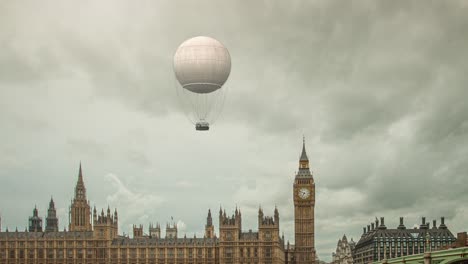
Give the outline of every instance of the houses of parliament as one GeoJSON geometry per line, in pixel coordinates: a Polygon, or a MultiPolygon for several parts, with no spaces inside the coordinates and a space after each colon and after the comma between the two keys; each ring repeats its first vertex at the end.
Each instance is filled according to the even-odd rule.
{"type": "Polygon", "coordinates": [[[280,235],[280,217],[277,207],[273,212],[273,216],[267,216],[260,207],[258,214],[258,230],[254,232],[250,230],[246,232],[242,228],[242,212],[236,208],[235,213],[230,216],[220,208],[218,236],[216,235],[211,210],[207,214],[204,237],[179,237],[176,224],[167,224],[165,232],[165,237],[161,236],[161,228],[159,224],[149,226],[148,233],[144,235],[142,226],[133,225],[133,238],[119,235],[117,210],[112,211],[108,208],[99,212],[95,208],[91,209],[87,194],[80,163],[77,183],[74,192],[74,197],[70,205],[68,230],[58,231],[59,220],[57,216],[54,202],[51,198],[44,227],[36,207],[33,211],[33,215],[29,219],[29,230],[2,230],[0,221],[0,264],[139,264],[283,264],[316,264],[314,233],[315,186],[304,144],[299,162],[299,168],[293,183],[294,219],[295,245],[285,243],[284,237],[280,235]]]}

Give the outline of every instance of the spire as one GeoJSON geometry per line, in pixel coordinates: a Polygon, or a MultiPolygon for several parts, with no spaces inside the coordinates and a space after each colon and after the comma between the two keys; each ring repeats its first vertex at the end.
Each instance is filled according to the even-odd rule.
{"type": "Polygon", "coordinates": [[[211,210],[209,209],[208,211],[207,222],[206,226],[212,226],[212,221],[211,210]]]}
{"type": "Polygon", "coordinates": [[[79,169],[79,173],[78,177],[79,175],[79,180],[77,181],[82,182],[83,182],[82,171],[81,161],[80,160],[79,169]]]}
{"type": "Polygon", "coordinates": [[[300,161],[308,161],[308,158],[306,153],[305,144],[305,138],[303,135],[303,145],[302,152],[300,157],[300,161]]]}
{"type": "Polygon", "coordinates": [[[296,174],[296,178],[310,178],[313,176],[312,175],[309,168],[309,159],[308,159],[305,147],[305,137],[303,137],[303,143],[302,150],[299,162],[299,170],[296,174]]]}
{"type": "Polygon", "coordinates": [[[49,205],[49,209],[55,209],[55,206],[52,195],[51,198],[49,205]]]}
{"type": "Polygon", "coordinates": [[[86,201],[86,188],[85,188],[83,179],[81,162],[80,161],[79,169],[78,180],[75,189],[75,199],[84,200],[86,201]]]}

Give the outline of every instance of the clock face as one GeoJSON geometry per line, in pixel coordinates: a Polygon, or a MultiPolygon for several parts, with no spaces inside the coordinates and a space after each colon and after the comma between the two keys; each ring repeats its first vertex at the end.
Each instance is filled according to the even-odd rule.
{"type": "Polygon", "coordinates": [[[310,195],[310,193],[309,189],[305,188],[301,188],[298,193],[299,197],[303,199],[307,199],[310,195]]]}

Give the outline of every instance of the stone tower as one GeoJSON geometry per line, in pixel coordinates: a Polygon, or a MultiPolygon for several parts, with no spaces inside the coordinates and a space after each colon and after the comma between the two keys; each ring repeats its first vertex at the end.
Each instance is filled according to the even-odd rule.
{"type": "Polygon", "coordinates": [[[169,224],[169,222],[166,226],[166,238],[171,239],[176,239],[177,237],[177,224],[175,223],[169,224]]]}
{"type": "Polygon", "coordinates": [[[209,208],[208,212],[207,221],[205,227],[205,237],[208,238],[213,238],[214,236],[214,228],[212,220],[211,210],[209,208]]]}
{"type": "Polygon", "coordinates": [[[275,208],[274,213],[274,217],[266,216],[264,216],[263,209],[259,208],[258,219],[259,237],[261,240],[269,242],[270,241],[279,241],[280,236],[279,233],[279,213],[276,207],[275,208]]]}
{"type": "Polygon", "coordinates": [[[220,207],[219,216],[219,254],[220,258],[219,263],[223,264],[230,263],[232,264],[232,258],[235,258],[236,253],[232,245],[236,245],[239,243],[242,227],[242,221],[241,212],[236,208],[235,213],[231,216],[227,215],[225,210],[223,211],[220,207]]]}
{"type": "Polygon", "coordinates": [[[29,217],[29,232],[42,232],[42,218],[38,216],[38,211],[36,207],[35,207],[33,211],[33,216],[29,217]]]}
{"type": "Polygon", "coordinates": [[[314,264],[315,262],[314,227],[315,188],[314,180],[309,167],[309,162],[305,148],[305,140],[303,140],[303,147],[299,162],[299,169],[295,177],[293,188],[294,209],[295,229],[295,259],[297,264],[314,264]]]}
{"type": "Polygon", "coordinates": [[[46,220],[46,226],[45,231],[48,232],[58,232],[58,219],[56,215],[56,211],[54,202],[52,196],[50,202],[48,212],[46,220]]]}
{"type": "Polygon", "coordinates": [[[113,214],[111,213],[109,205],[107,209],[107,214],[104,214],[104,210],[102,208],[100,216],[97,212],[96,207],[94,207],[93,214],[93,229],[94,227],[93,233],[95,238],[100,239],[106,239],[110,240],[118,236],[118,221],[117,210],[115,209],[113,214]]]}
{"type": "Polygon", "coordinates": [[[139,226],[133,225],[133,238],[136,238],[143,237],[143,226],[140,224],[139,226]]]}
{"type": "Polygon", "coordinates": [[[149,233],[150,237],[159,238],[157,239],[161,238],[161,233],[160,224],[158,223],[157,222],[155,227],[152,223],[149,226],[149,233]]]}
{"type": "Polygon", "coordinates": [[[75,196],[70,207],[69,215],[70,215],[69,227],[69,231],[92,231],[91,220],[91,214],[89,202],[86,198],[86,187],[85,189],[82,173],[81,163],[80,163],[78,179],[75,189],[75,196]]]}

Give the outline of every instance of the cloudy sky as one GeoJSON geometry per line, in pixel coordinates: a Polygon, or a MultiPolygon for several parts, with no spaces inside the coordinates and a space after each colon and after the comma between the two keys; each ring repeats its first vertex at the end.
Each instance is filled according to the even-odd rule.
{"type": "Polygon", "coordinates": [[[468,107],[468,22],[466,1],[247,1],[122,1],[0,1],[0,210],[3,231],[7,227],[24,229],[36,203],[43,217],[51,195],[57,204],[61,230],[69,224],[67,212],[77,178],[79,161],[83,163],[84,179],[92,206],[118,208],[120,232],[130,233],[131,224],[143,224],[146,232],[149,222],[165,223],[173,217],[179,224],[181,234],[202,236],[208,207],[215,211],[215,226],[220,205],[229,213],[238,206],[242,209],[245,229],[257,230],[257,211],[260,204],[270,216],[276,204],[280,212],[282,230],[287,240],[294,241],[292,187],[304,134],[317,189],[316,218],[316,245],[319,258],[329,261],[339,238],[346,234],[357,242],[364,226],[377,217],[384,216],[388,227],[396,227],[399,216],[405,216],[405,225],[412,227],[425,215],[429,221],[444,216],[452,232],[468,230],[468,107]],[[198,35],[213,36],[230,49],[232,69],[227,85],[229,90],[222,116],[208,133],[196,132],[184,114],[174,88],[172,57],[178,45],[186,39],[198,35]]]}

